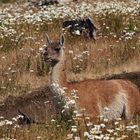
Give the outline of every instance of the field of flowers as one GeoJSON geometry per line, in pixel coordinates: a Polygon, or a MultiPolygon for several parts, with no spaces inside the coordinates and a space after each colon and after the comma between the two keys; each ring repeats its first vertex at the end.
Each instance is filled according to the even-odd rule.
{"type": "MultiPolygon", "coordinates": [[[[67,56],[67,72],[68,70],[67,81],[72,82],[78,81],[89,78],[92,79],[115,73],[139,71],[140,61],[140,4],[134,2],[134,3],[115,1],[107,2],[96,1],[92,2],[87,2],[64,4],[36,7],[30,3],[26,2],[9,3],[0,5],[0,101],[2,101],[9,95],[19,96],[20,95],[25,94],[34,89],[48,85],[49,66],[45,65],[41,60],[39,49],[46,43],[46,32],[53,39],[58,39],[60,34],[64,33],[66,41],[65,45],[67,56]],[[82,36],[71,36],[71,34],[63,31],[62,26],[63,21],[70,19],[81,19],[89,16],[94,22],[98,28],[96,42],[82,36]]],[[[83,114],[73,117],[73,121],[68,120],[72,126],[68,126],[67,122],[61,122],[52,119],[48,124],[34,124],[30,126],[20,126],[15,124],[16,120],[14,119],[11,121],[5,120],[1,115],[0,120],[0,140],[60,140],[64,139],[77,140],[100,140],[124,140],[122,139],[135,140],[140,139],[140,129],[139,131],[140,120],[138,115],[134,120],[127,122],[119,118],[116,121],[110,122],[101,118],[95,123],[91,122],[89,117],[85,114],[83,109],[83,114]]]]}

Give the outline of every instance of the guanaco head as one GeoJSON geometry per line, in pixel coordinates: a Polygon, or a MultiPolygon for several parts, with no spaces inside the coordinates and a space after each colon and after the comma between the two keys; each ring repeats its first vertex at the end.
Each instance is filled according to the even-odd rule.
{"type": "Polygon", "coordinates": [[[47,35],[46,34],[47,38],[47,44],[45,48],[43,50],[43,54],[44,60],[45,62],[50,64],[51,66],[55,66],[60,60],[60,59],[63,54],[64,37],[62,34],[59,40],[60,41],[54,41],[50,40],[49,36],[47,35]]]}

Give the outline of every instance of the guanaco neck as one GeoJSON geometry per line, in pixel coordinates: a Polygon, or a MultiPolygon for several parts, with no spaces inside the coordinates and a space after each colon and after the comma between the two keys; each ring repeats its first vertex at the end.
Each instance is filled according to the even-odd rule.
{"type": "Polygon", "coordinates": [[[52,89],[55,88],[51,85],[57,85],[55,84],[59,85],[60,89],[61,88],[65,87],[67,83],[66,76],[66,68],[65,53],[63,48],[62,48],[60,53],[61,53],[59,62],[52,67],[50,78],[51,86],[51,90],[55,91],[52,89]]]}

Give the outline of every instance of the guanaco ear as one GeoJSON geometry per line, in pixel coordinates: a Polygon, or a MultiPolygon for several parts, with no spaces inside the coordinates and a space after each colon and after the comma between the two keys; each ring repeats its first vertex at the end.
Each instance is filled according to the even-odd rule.
{"type": "Polygon", "coordinates": [[[50,39],[47,33],[46,35],[48,45],[49,43],[50,45],[52,41],[50,39]]]}
{"type": "Polygon", "coordinates": [[[65,36],[61,35],[60,40],[60,45],[63,46],[64,44],[64,37],[65,36]]]}

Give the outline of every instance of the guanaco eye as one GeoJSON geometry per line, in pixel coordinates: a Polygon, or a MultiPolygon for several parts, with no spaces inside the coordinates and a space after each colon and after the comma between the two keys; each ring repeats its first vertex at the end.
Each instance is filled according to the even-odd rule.
{"type": "Polygon", "coordinates": [[[54,50],[57,52],[61,51],[60,50],[60,48],[55,48],[54,50]]]}

